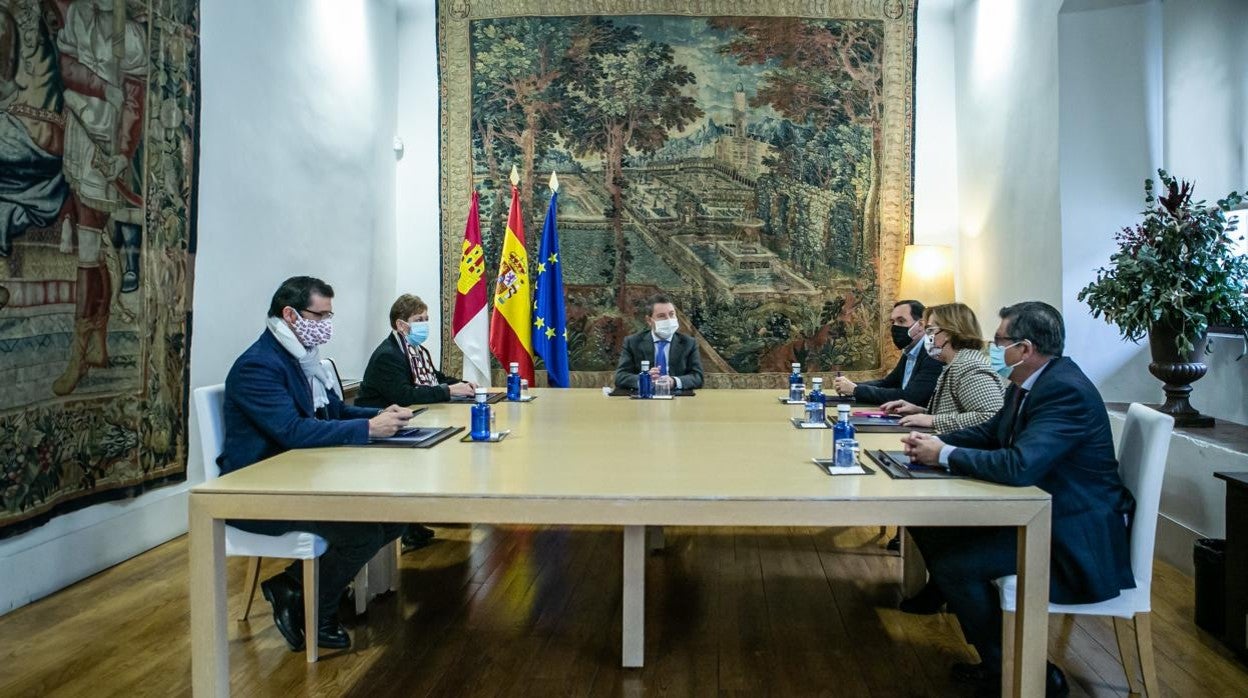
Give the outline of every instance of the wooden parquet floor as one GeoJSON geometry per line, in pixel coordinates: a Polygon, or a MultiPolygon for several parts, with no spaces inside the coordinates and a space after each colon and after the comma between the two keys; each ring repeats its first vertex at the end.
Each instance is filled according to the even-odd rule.
{"type": "MultiPolygon", "coordinates": [[[[261,597],[249,622],[239,622],[246,561],[233,558],[229,564],[231,673],[234,696],[289,696],[958,696],[961,689],[946,678],[950,663],[974,659],[951,616],[910,617],[897,611],[899,558],[885,552],[875,529],[667,529],[667,548],[647,559],[646,668],[630,670],[620,668],[620,533],[619,529],[468,526],[438,528],[437,543],[404,556],[400,592],[374,600],[365,616],[347,619],[355,644],[346,652],[324,654],[314,666],[285,648],[261,597]]],[[[177,539],[0,619],[0,696],[182,696],[190,694],[190,656],[186,537],[177,539]]],[[[1159,676],[1167,696],[1248,696],[1248,669],[1192,622],[1192,580],[1159,561],[1154,586],[1154,632],[1159,676]]],[[[1052,617],[1050,657],[1066,670],[1075,696],[1121,696],[1128,693],[1109,619],[1052,617]]],[[[280,561],[267,561],[262,577],[278,571],[280,561]]]]}

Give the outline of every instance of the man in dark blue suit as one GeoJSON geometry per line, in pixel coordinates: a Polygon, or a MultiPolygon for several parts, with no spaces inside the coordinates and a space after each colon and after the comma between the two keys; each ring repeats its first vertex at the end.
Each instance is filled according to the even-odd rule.
{"type": "MultiPolygon", "coordinates": [[[[271,298],[266,331],[236,360],[226,379],[223,410],[225,437],[219,463],[222,475],[291,449],[368,443],[370,437],[391,436],[413,416],[410,410],[392,405],[384,410],[345,406],[337,392],[337,380],[321,364],[318,348],[332,337],[332,288],[319,279],[303,276],[286,280],[271,298]]],[[[338,600],[357,572],[382,546],[402,534],[403,525],[341,522],[245,521],[229,521],[237,528],[270,536],[295,531],[307,531],[325,539],[328,547],[319,560],[320,582],[318,646],[337,650],[350,646],[350,637],[336,616],[338,600]]],[[[262,583],[263,596],[273,605],[275,624],[293,651],[301,650],[305,644],[302,593],[302,568],[297,560],[283,572],[262,583]]]]}
{"type": "MultiPolygon", "coordinates": [[[[1058,604],[1083,604],[1106,600],[1135,585],[1130,566],[1128,529],[1135,501],[1120,479],[1107,412],[1097,389],[1073,361],[1064,356],[1064,324],[1059,311],[1044,302],[1023,302],[1000,310],[1001,321],[989,350],[993,366],[1012,383],[1004,396],[1004,407],[987,423],[938,437],[914,432],[902,440],[913,461],[947,466],[951,472],[1011,486],[1038,486],[1052,496],[1051,567],[1051,599],[1058,604]]],[[[910,530],[928,565],[932,582],[916,597],[903,602],[902,609],[914,613],[935,612],[944,601],[957,616],[967,640],[975,646],[983,663],[954,665],[954,679],[977,683],[987,692],[995,692],[1000,678],[1002,617],[994,579],[1016,572],[1016,532],[1013,528],[917,527],[910,530]]],[[[1069,689],[1059,668],[1048,665],[1048,695],[1065,695],[1069,689]]]]}

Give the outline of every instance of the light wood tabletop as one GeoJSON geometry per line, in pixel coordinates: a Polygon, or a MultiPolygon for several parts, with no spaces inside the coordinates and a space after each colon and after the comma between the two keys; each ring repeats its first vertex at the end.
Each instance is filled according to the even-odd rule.
{"type": "MultiPolygon", "coordinates": [[[[832,455],[831,430],[798,430],[789,421],[796,409],[778,402],[779,390],[706,390],[693,397],[654,401],[604,396],[600,390],[535,390],[532,403],[495,403],[496,429],[512,432],[499,443],[463,443],[458,436],[431,448],[348,447],[291,451],[195,487],[191,495],[192,608],[195,692],[201,695],[228,695],[222,520],[232,518],[618,525],[624,527],[624,666],[641,666],[644,648],[644,527],[648,525],[994,525],[1019,527],[1020,588],[1015,641],[1015,675],[1004,680],[1016,695],[1042,695],[1047,626],[1050,495],[1036,488],[1012,488],[968,479],[894,480],[873,466],[875,474],[828,476],[810,460],[832,455]]],[[[414,425],[467,426],[470,406],[466,404],[434,405],[413,420],[414,425]]],[[[858,434],[863,449],[897,449],[900,434],[858,434]]]]}

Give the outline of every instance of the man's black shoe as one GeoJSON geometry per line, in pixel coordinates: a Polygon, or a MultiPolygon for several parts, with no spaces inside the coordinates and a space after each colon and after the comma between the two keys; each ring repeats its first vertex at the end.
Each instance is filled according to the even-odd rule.
{"type": "Polygon", "coordinates": [[[401,539],[402,548],[403,552],[408,552],[422,548],[426,546],[432,541],[436,534],[434,530],[420,524],[413,523],[408,525],[401,539]]]}
{"type": "Polygon", "coordinates": [[[299,651],[305,648],[303,603],[301,590],[291,578],[282,573],[261,583],[261,589],[264,597],[271,605],[273,609],[274,624],[281,634],[292,651],[299,651]]]}
{"type": "MultiPolygon", "coordinates": [[[[951,669],[951,676],[956,682],[973,684],[976,688],[975,695],[990,696],[999,695],[1001,676],[1000,670],[988,670],[984,664],[955,663],[951,669]]],[[[1070,689],[1062,670],[1051,662],[1046,662],[1045,692],[1046,698],[1064,698],[1069,695],[1070,689]]]]}
{"type": "Polygon", "coordinates": [[[930,580],[921,591],[912,598],[902,600],[899,605],[899,609],[904,613],[918,615],[932,615],[940,612],[945,604],[945,598],[942,591],[930,580]]]}
{"type": "Polygon", "coordinates": [[[1046,666],[1046,698],[1063,698],[1069,695],[1070,689],[1063,671],[1053,663],[1047,661],[1046,666]]]}
{"type": "Polygon", "coordinates": [[[317,640],[318,647],[328,649],[345,649],[350,647],[351,641],[349,634],[341,622],[335,619],[329,619],[320,621],[317,640]]]}
{"type": "Polygon", "coordinates": [[[897,534],[889,540],[886,546],[886,550],[894,552],[900,552],[901,546],[900,529],[897,534]]]}

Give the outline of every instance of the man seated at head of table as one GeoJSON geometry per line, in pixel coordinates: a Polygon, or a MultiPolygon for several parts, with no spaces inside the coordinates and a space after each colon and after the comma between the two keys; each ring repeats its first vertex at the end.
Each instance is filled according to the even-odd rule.
{"type": "Polygon", "coordinates": [[[649,361],[651,377],[657,381],[670,379],[673,383],[673,390],[693,390],[703,387],[703,372],[698,345],[693,337],[678,332],[679,326],[676,307],[670,298],[662,294],[651,297],[646,303],[646,317],[647,329],[625,338],[615,374],[615,384],[617,388],[636,390],[642,361],[649,361]]]}
{"type": "MultiPolygon", "coordinates": [[[[319,346],[331,340],[333,288],[319,279],[299,275],[283,282],[271,299],[265,331],[234,363],[225,381],[223,412],[225,437],[218,463],[223,475],[292,449],[367,444],[370,438],[392,436],[413,417],[409,408],[391,405],[383,410],[345,405],[337,393],[337,379],[320,361],[319,346]]],[[[350,637],[336,615],[341,595],[362,566],[387,543],[401,535],[403,524],[253,520],[232,520],[227,523],[242,530],[274,536],[294,531],[305,531],[324,538],[328,547],[319,559],[318,646],[335,650],[350,647],[350,637]]],[[[275,625],[293,651],[302,650],[305,644],[301,561],[295,560],[282,572],[262,583],[262,592],[273,608],[275,625]]]]}
{"type": "MultiPolygon", "coordinates": [[[[928,465],[944,465],[953,473],[1011,486],[1036,486],[1052,495],[1050,600],[1059,604],[1088,604],[1110,599],[1135,584],[1130,565],[1128,533],[1136,502],[1120,478],[1107,411],[1095,386],[1071,359],[1063,356],[1065,332],[1061,313],[1045,302],[1024,302],[1001,309],[999,324],[989,349],[994,368],[1010,382],[1002,408],[989,422],[940,436],[912,432],[902,440],[910,459],[928,465]]],[[[954,680],[977,684],[979,691],[995,693],[1000,680],[1002,616],[995,579],[1016,573],[1017,534],[1014,528],[954,527],[913,527],[909,529],[928,566],[931,581],[918,596],[902,602],[903,612],[936,613],[945,603],[956,615],[965,636],[980,654],[981,664],[954,664],[954,680]]],[[[1062,671],[1050,663],[1046,679],[1048,695],[1064,695],[1068,690],[1062,671]]]]}
{"type": "Polygon", "coordinates": [[[945,366],[939,376],[930,402],[924,407],[902,400],[890,401],[880,406],[884,412],[903,415],[900,425],[943,433],[984,423],[993,417],[1002,407],[1004,386],[985,353],[981,329],[973,311],[963,303],[950,303],[926,308],[923,314],[924,336],[923,344],[928,355],[945,366]]]}
{"type": "MultiPolygon", "coordinates": [[[[420,297],[404,293],[393,303],[389,312],[389,332],[373,352],[366,367],[355,404],[362,406],[379,407],[390,404],[407,405],[445,402],[454,397],[472,398],[476,387],[473,383],[445,375],[437,369],[429,352],[423,345],[430,333],[428,307],[420,297]]],[[[427,545],[435,536],[434,529],[413,522],[402,536],[403,551],[411,551],[427,545]]]]}
{"type": "Polygon", "coordinates": [[[932,396],[937,379],[943,367],[940,362],[930,357],[924,350],[922,324],[920,320],[924,311],[924,305],[916,300],[901,300],[895,304],[889,316],[891,338],[894,345],[903,352],[893,371],[881,379],[856,383],[842,376],[835,377],[832,388],[841,396],[852,396],[856,402],[867,404],[881,404],[898,400],[905,400],[916,405],[927,405],[932,396]]]}

